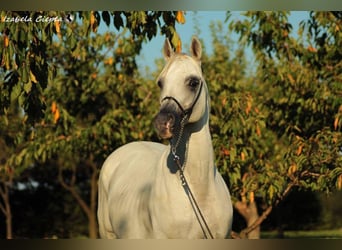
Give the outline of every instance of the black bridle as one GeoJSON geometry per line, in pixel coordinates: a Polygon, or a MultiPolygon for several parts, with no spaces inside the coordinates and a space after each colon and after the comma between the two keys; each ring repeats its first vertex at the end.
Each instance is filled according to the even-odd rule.
{"type": "Polygon", "coordinates": [[[181,111],[182,113],[182,120],[183,118],[183,117],[187,117],[187,119],[189,119],[192,113],[193,109],[197,102],[200,96],[203,86],[203,82],[204,81],[200,80],[200,85],[196,95],[192,103],[189,108],[185,109],[183,107],[179,102],[177,99],[172,96],[167,96],[163,98],[161,102],[165,101],[166,100],[171,100],[175,102],[181,111]]]}
{"type": "Polygon", "coordinates": [[[180,130],[178,138],[175,144],[172,144],[172,142],[170,142],[172,151],[174,155],[178,146],[183,133],[184,128],[191,116],[193,109],[197,102],[201,94],[203,86],[203,82],[204,81],[200,80],[200,85],[196,95],[192,103],[189,108],[185,109],[183,107],[180,103],[175,97],[171,96],[166,96],[160,101],[162,102],[167,100],[171,100],[175,102],[181,111],[181,115],[180,130]]]}
{"type": "MultiPolygon", "coordinates": [[[[192,103],[188,109],[184,109],[177,99],[171,96],[167,96],[162,99],[162,102],[166,100],[171,100],[175,102],[181,111],[181,115],[180,130],[177,138],[174,144],[170,141],[171,148],[171,152],[173,156],[174,161],[176,164],[179,170],[181,183],[189,199],[191,205],[198,221],[203,232],[204,238],[209,238],[214,239],[214,238],[206,221],[193,194],[184,175],[184,166],[185,160],[183,164],[182,164],[179,157],[176,152],[178,146],[183,135],[183,131],[185,126],[189,120],[193,111],[193,109],[197,102],[201,94],[203,86],[203,82],[204,81],[200,80],[200,85],[196,95],[192,103]]],[[[187,154],[185,151],[185,156],[187,154]]]]}

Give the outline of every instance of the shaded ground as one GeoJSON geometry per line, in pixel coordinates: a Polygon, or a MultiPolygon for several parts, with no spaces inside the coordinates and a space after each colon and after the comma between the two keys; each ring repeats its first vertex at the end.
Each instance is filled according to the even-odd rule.
{"type": "Polygon", "coordinates": [[[261,238],[266,239],[277,239],[281,238],[288,239],[295,239],[299,238],[304,239],[302,238],[313,239],[342,239],[342,227],[341,229],[329,230],[325,230],[305,231],[284,231],[282,236],[279,236],[278,231],[261,232],[261,238]]]}

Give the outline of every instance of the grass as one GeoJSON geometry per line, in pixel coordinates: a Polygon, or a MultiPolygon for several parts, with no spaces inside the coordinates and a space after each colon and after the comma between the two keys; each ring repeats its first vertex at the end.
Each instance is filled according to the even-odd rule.
{"type": "MultiPolygon", "coordinates": [[[[336,229],[332,230],[324,230],[304,231],[284,231],[283,233],[284,237],[282,238],[287,239],[342,239],[342,229],[336,229]]],[[[261,238],[264,239],[276,239],[280,238],[277,231],[270,231],[268,232],[261,232],[261,238]]]]}

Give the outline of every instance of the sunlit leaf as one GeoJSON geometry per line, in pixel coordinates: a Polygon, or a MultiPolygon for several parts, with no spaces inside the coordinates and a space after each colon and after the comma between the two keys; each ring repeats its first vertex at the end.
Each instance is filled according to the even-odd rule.
{"type": "Polygon", "coordinates": [[[182,24],[186,23],[185,22],[184,11],[177,11],[176,16],[177,23],[178,22],[182,24]]]}

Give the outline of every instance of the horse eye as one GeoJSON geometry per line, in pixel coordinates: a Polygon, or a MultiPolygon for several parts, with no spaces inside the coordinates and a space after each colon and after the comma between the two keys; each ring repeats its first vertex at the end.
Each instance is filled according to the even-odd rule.
{"type": "Polygon", "coordinates": [[[192,88],[190,89],[196,89],[199,84],[200,80],[195,78],[191,78],[193,79],[190,79],[188,86],[192,88]]]}
{"type": "Polygon", "coordinates": [[[158,80],[157,83],[158,87],[161,89],[163,87],[163,83],[162,80],[158,80]]]}

